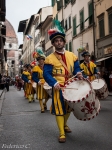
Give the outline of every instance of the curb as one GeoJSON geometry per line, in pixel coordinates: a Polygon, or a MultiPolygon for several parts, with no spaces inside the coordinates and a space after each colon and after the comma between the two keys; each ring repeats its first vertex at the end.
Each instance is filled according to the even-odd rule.
{"type": "Polygon", "coordinates": [[[3,102],[5,98],[5,90],[4,90],[0,98],[0,117],[2,113],[2,108],[3,102]]]}

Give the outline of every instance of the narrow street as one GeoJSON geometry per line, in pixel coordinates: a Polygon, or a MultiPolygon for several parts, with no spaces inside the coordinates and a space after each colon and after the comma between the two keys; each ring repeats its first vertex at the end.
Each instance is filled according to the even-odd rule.
{"type": "MultiPolygon", "coordinates": [[[[15,145],[22,146],[19,148],[11,148],[14,149],[19,149],[42,150],[57,150],[55,149],[62,150],[111,150],[112,148],[112,96],[109,96],[106,100],[102,101],[101,100],[101,105],[102,109],[99,115],[94,119],[90,121],[83,122],[78,120],[72,115],[71,115],[68,123],[70,128],[71,128],[72,132],[71,134],[67,134],[66,143],[64,144],[60,144],[57,139],[58,137],[58,131],[55,120],[55,117],[49,113],[49,110],[42,114],[41,115],[38,101],[29,104],[27,100],[23,97],[23,91],[17,91],[14,87],[10,87],[10,91],[6,93],[2,108],[2,113],[0,117],[0,150],[3,149],[7,149],[6,145],[7,146],[10,145],[14,146],[15,145]]],[[[50,106],[51,100],[49,100],[48,105],[48,109],[50,106]]]]}

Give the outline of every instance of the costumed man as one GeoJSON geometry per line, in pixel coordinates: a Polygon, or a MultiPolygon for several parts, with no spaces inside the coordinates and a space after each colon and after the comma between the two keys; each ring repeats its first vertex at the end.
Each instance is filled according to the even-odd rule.
{"type": "MultiPolygon", "coordinates": [[[[36,92],[37,90],[37,86],[36,81],[35,83],[32,79],[32,85],[34,93],[34,94],[38,92],[36,92]]],[[[36,61],[34,61],[30,63],[31,68],[33,69],[36,65],[37,64],[36,61]]],[[[34,56],[33,55],[33,57],[34,57],[34,56]]]]}
{"type": "Polygon", "coordinates": [[[31,81],[32,83],[31,79],[32,80],[31,72],[31,68],[30,64],[28,64],[25,66],[27,70],[25,71],[24,72],[23,70],[22,79],[25,83],[26,92],[29,103],[32,103],[30,102],[34,101],[34,94],[32,85],[31,81]]]}
{"type": "Polygon", "coordinates": [[[71,131],[69,127],[67,125],[67,121],[70,115],[71,109],[66,102],[65,102],[63,97],[61,88],[64,87],[65,83],[68,79],[74,75],[77,75],[78,78],[82,78],[82,75],[78,61],[77,56],[75,55],[71,52],[65,50],[64,47],[66,42],[65,38],[65,34],[63,29],[61,26],[59,21],[55,19],[54,24],[55,28],[48,31],[48,33],[50,37],[51,42],[55,49],[55,52],[51,54],[45,59],[44,72],[43,74],[46,81],[52,88],[52,100],[51,113],[56,116],[56,120],[59,130],[60,134],[58,140],[60,143],[64,143],[66,140],[65,132],[68,133],[72,132],[71,131]]]}
{"type": "Polygon", "coordinates": [[[94,62],[90,61],[90,55],[88,51],[86,51],[82,53],[82,57],[84,57],[84,62],[80,64],[80,68],[83,70],[84,76],[84,77],[90,79],[88,80],[92,81],[96,78],[95,75],[96,74],[98,74],[99,76],[100,72],[99,73],[96,67],[96,64],[94,62]]]}
{"type": "Polygon", "coordinates": [[[26,76],[28,70],[27,69],[27,64],[25,64],[23,68],[22,77],[22,79],[24,83],[23,87],[24,91],[24,97],[27,98],[28,98],[26,91],[27,86],[26,85],[27,82],[25,82],[27,77],[26,76]]]}
{"type": "Polygon", "coordinates": [[[33,57],[37,59],[38,63],[38,65],[33,67],[32,72],[32,80],[37,83],[37,99],[39,100],[41,111],[41,113],[44,113],[45,111],[46,108],[47,110],[47,106],[46,104],[49,98],[48,94],[47,93],[43,87],[43,85],[45,82],[45,81],[43,77],[43,70],[45,58],[45,56],[43,52],[41,47],[38,47],[36,51],[36,52],[33,53],[33,57]],[[45,99],[45,101],[43,104],[43,99],[45,99]]]}

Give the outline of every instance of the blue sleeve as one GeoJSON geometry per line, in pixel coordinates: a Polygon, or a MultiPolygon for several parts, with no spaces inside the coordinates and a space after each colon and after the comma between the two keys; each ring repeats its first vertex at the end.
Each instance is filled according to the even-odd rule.
{"type": "Polygon", "coordinates": [[[28,83],[29,79],[28,81],[27,75],[22,74],[22,79],[23,81],[28,83]]]}
{"type": "Polygon", "coordinates": [[[39,82],[38,73],[37,72],[33,72],[32,75],[32,80],[36,82],[37,84],[39,82]]]}
{"type": "Polygon", "coordinates": [[[53,66],[49,64],[45,64],[44,66],[43,75],[45,80],[50,86],[54,86],[54,84],[58,81],[52,77],[52,74],[53,66]]]}
{"type": "Polygon", "coordinates": [[[78,61],[75,61],[74,64],[74,68],[73,75],[76,75],[78,73],[76,72],[81,72],[80,66],[78,61]]]}
{"type": "Polygon", "coordinates": [[[97,74],[98,72],[97,68],[95,66],[94,68],[94,74],[97,74]]]}

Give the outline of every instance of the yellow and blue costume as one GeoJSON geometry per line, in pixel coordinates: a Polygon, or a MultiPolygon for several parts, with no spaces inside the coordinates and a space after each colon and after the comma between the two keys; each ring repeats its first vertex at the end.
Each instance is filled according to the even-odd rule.
{"type": "MultiPolygon", "coordinates": [[[[56,90],[53,88],[52,89],[52,100],[51,113],[55,115],[56,115],[56,119],[60,132],[60,136],[61,138],[65,138],[65,131],[68,131],[67,121],[69,117],[71,110],[71,109],[68,105],[64,100],[62,93],[62,90],[56,90]]],[[[70,78],[69,75],[68,71],[64,68],[60,62],[53,53],[46,58],[44,68],[44,72],[43,74],[46,81],[50,86],[54,87],[54,86],[57,82],[63,87],[66,81],[70,78]]],[[[76,72],[80,72],[80,69],[78,61],[76,56],[71,52],[65,51],[64,54],[58,54],[66,65],[70,73],[74,75],[78,73],[76,72]]]]}
{"type": "MultiPolygon", "coordinates": [[[[66,141],[65,132],[69,132],[70,133],[71,131],[67,125],[67,121],[70,115],[71,110],[67,103],[65,102],[62,94],[62,90],[57,90],[54,88],[57,83],[59,83],[62,88],[64,86],[66,81],[73,75],[78,74],[76,73],[80,72],[80,68],[76,55],[75,56],[72,52],[66,51],[64,51],[63,48],[51,54],[45,59],[44,71],[43,74],[45,80],[52,88],[52,100],[51,113],[55,115],[56,116],[56,120],[59,130],[60,134],[59,139],[58,139],[60,143],[64,143],[66,141]],[[62,64],[64,63],[65,65],[62,64]],[[64,52],[61,52],[62,51],[64,52]]],[[[60,22],[58,20],[54,20],[53,25],[54,23],[54,29],[50,29],[48,32],[52,45],[54,43],[56,38],[62,39],[63,41],[63,47],[64,45],[66,40],[65,39],[65,34],[60,22]]],[[[56,50],[56,47],[55,48],[56,50]]]]}
{"type": "MultiPolygon", "coordinates": [[[[95,79],[95,74],[99,73],[98,72],[96,68],[96,64],[95,64],[91,61],[88,62],[88,63],[84,61],[84,62],[80,64],[80,67],[82,71],[83,69],[83,73],[85,78],[89,77],[89,80],[92,81],[95,79]]],[[[83,52],[82,56],[85,57],[85,56],[89,56],[90,58],[90,56],[89,52],[83,52]]]]}
{"type": "MultiPolygon", "coordinates": [[[[48,94],[47,93],[43,87],[43,85],[45,82],[45,81],[43,77],[43,67],[44,63],[42,66],[38,65],[39,66],[34,66],[32,70],[32,80],[37,83],[37,91],[36,89],[37,93],[37,98],[39,101],[41,109],[42,114],[46,108],[47,110],[47,108],[46,104],[49,98],[48,94]],[[45,99],[45,101],[43,104],[43,99],[45,99]]],[[[35,57],[37,60],[38,61],[41,59],[43,59],[43,61],[45,60],[45,56],[42,51],[40,47],[38,48],[37,49],[35,53],[33,54],[36,54],[32,57],[35,57]]]]}
{"type": "Polygon", "coordinates": [[[30,103],[33,99],[34,100],[33,94],[34,94],[32,85],[33,84],[29,83],[29,79],[31,82],[31,77],[32,79],[31,74],[31,73],[27,71],[23,71],[22,78],[22,79],[25,83],[25,87],[26,93],[29,101],[30,103]]]}
{"type": "Polygon", "coordinates": [[[84,63],[84,62],[80,64],[80,67],[82,70],[84,70],[84,76],[86,78],[89,77],[89,80],[92,81],[95,79],[95,74],[97,74],[97,69],[96,69],[96,65],[93,62],[89,61],[89,63],[84,63]],[[88,69],[89,68],[89,70],[88,69]],[[90,70],[90,71],[89,71],[90,70]]]}

